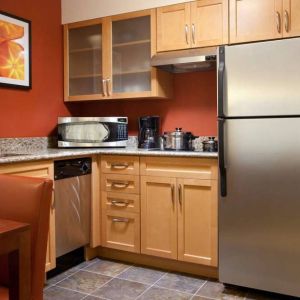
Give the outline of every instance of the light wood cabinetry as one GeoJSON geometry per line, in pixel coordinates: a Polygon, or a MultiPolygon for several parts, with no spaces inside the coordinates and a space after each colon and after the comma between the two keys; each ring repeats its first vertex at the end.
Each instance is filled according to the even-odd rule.
{"type": "MultiPolygon", "coordinates": [[[[54,167],[52,161],[42,161],[40,162],[26,162],[22,163],[6,164],[0,165],[0,174],[7,174],[25,176],[43,178],[48,178],[54,181],[54,167]]],[[[52,194],[52,202],[50,214],[50,219],[48,240],[46,260],[46,271],[53,269],[56,265],[55,238],[55,217],[54,198],[54,194],[52,194]]]]}
{"type": "Polygon", "coordinates": [[[299,36],[300,34],[300,1],[298,0],[283,0],[283,13],[282,11],[283,19],[283,35],[284,37],[288,37],[299,36]]]}
{"type": "Polygon", "coordinates": [[[176,178],[143,176],[141,178],[141,251],[142,253],[166,258],[177,259],[177,203],[175,193],[176,178]]]}
{"type": "Polygon", "coordinates": [[[140,188],[139,165],[139,157],[125,156],[107,156],[103,155],[101,158],[101,204],[102,215],[101,226],[102,230],[101,245],[106,247],[133,252],[140,253],[140,188]]]}
{"type": "Polygon", "coordinates": [[[191,46],[189,35],[190,13],[190,3],[184,3],[158,8],[157,9],[157,51],[165,51],[190,48],[191,46]]]}
{"type": "Polygon", "coordinates": [[[65,101],[102,100],[136,98],[167,98],[171,97],[171,75],[150,66],[150,60],[156,49],[156,14],[155,9],[143,11],[70,24],[64,25],[64,37],[65,101]]]}
{"type": "Polygon", "coordinates": [[[217,180],[178,179],[177,181],[179,202],[178,213],[178,260],[212,266],[217,266],[217,200],[217,180]]]}
{"type": "Polygon", "coordinates": [[[298,0],[263,0],[265,1],[257,0],[230,0],[230,43],[239,43],[263,40],[276,39],[300,35],[300,4],[298,0]]]}
{"type": "Polygon", "coordinates": [[[181,159],[175,158],[144,157],[140,159],[141,165],[141,253],[211,266],[217,266],[217,164],[216,160],[203,159],[204,160],[185,158],[181,159]]]}
{"type": "Polygon", "coordinates": [[[158,8],[157,9],[157,52],[165,51],[219,45],[228,43],[228,0],[200,0],[194,2],[179,4],[158,8]]]}

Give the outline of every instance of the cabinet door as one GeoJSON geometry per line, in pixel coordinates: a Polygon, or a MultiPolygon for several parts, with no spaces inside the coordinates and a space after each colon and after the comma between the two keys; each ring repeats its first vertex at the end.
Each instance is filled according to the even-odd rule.
{"type": "Polygon", "coordinates": [[[150,93],[151,89],[151,68],[150,64],[151,54],[151,15],[150,14],[122,19],[118,18],[112,21],[112,92],[111,90],[110,79],[108,79],[108,91],[115,97],[124,97],[124,95],[132,95],[140,92],[142,97],[144,92],[150,93]]]}
{"type": "Polygon", "coordinates": [[[178,260],[200,264],[217,267],[217,185],[215,180],[181,179],[177,179],[178,195],[179,204],[178,209],[178,260]]]}
{"type": "Polygon", "coordinates": [[[190,3],[182,3],[184,4],[179,4],[163,7],[157,9],[157,51],[166,51],[173,50],[190,48],[191,44],[190,37],[190,3]]]}
{"type": "MultiPolygon", "coordinates": [[[[7,174],[24,176],[33,177],[44,178],[48,178],[54,181],[54,171],[53,162],[46,161],[44,162],[31,162],[2,165],[0,168],[0,174],[7,174]]],[[[46,260],[46,272],[56,267],[55,229],[55,218],[54,197],[54,193],[52,193],[52,203],[50,213],[49,229],[48,238],[46,260]]]]}
{"type": "Polygon", "coordinates": [[[191,3],[191,33],[192,47],[198,47],[219,45],[224,44],[228,42],[228,0],[200,0],[191,3]]]}
{"type": "Polygon", "coordinates": [[[141,179],[141,253],[151,255],[173,259],[177,259],[177,208],[175,188],[176,180],[175,178],[170,178],[146,176],[142,176],[141,179]]]}
{"type": "Polygon", "coordinates": [[[300,1],[298,0],[283,0],[283,30],[283,36],[286,37],[299,36],[300,34],[300,1]]]}
{"type": "Polygon", "coordinates": [[[282,37],[282,0],[230,0],[230,43],[248,42],[252,41],[273,39],[282,37]]]}
{"type": "Polygon", "coordinates": [[[102,40],[102,25],[100,21],[89,21],[85,22],[65,25],[64,30],[65,63],[64,67],[65,71],[65,101],[72,100],[89,100],[101,98],[105,96],[103,86],[103,78],[102,57],[103,53],[102,40]]]}

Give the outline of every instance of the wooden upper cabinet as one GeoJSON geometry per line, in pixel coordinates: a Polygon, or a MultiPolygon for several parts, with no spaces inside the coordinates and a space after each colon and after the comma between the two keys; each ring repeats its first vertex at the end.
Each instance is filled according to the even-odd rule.
{"type": "Polygon", "coordinates": [[[194,2],[179,4],[163,7],[157,9],[157,51],[159,52],[197,47],[214,46],[223,44],[228,42],[228,0],[200,0],[194,2]]]}
{"type": "Polygon", "coordinates": [[[151,255],[173,259],[177,259],[177,204],[175,191],[176,179],[174,178],[147,176],[141,176],[141,253],[151,255]]]}
{"type": "Polygon", "coordinates": [[[283,36],[286,37],[300,36],[300,1],[298,0],[283,0],[283,36]]]}
{"type": "Polygon", "coordinates": [[[165,51],[190,48],[191,47],[190,32],[190,3],[184,3],[158,8],[157,9],[157,51],[165,51]]]}
{"type": "Polygon", "coordinates": [[[217,180],[177,179],[178,195],[179,199],[178,212],[178,260],[212,266],[217,266],[217,238],[217,180]]]}
{"type": "Polygon", "coordinates": [[[197,47],[212,46],[224,44],[228,43],[228,1],[222,0],[200,0],[191,3],[191,41],[192,47],[197,47]]]}
{"type": "Polygon", "coordinates": [[[64,86],[65,100],[73,100],[96,99],[105,97],[103,86],[103,82],[105,67],[103,64],[103,55],[106,53],[103,53],[103,25],[101,20],[97,20],[65,25],[64,30],[64,63],[65,81],[64,86]]]}
{"type": "Polygon", "coordinates": [[[170,74],[151,67],[150,63],[151,57],[156,52],[156,9],[148,10],[70,24],[64,25],[64,31],[65,87],[65,101],[102,100],[136,98],[170,98],[172,93],[171,82],[172,78],[170,74]]]}
{"type": "Polygon", "coordinates": [[[282,37],[282,0],[230,0],[230,43],[237,43],[280,38],[282,37]]]}

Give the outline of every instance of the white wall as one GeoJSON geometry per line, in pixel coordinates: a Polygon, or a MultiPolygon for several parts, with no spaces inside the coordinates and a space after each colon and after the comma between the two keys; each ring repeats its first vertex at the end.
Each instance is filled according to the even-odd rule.
{"type": "Polygon", "coordinates": [[[61,0],[62,6],[62,23],[64,24],[78,21],[91,19],[100,17],[113,15],[123,13],[158,7],[172,4],[192,1],[190,0],[61,0]]]}

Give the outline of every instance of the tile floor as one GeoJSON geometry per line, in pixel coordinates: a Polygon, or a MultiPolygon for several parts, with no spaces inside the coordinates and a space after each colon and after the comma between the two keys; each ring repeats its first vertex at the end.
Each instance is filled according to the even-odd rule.
{"type": "Polygon", "coordinates": [[[119,262],[99,259],[98,258],[91,261],[83,263],[59,275],[48,280],[44,290],[44,300],[79,300],[83,299],[90,300],[100,300],[98,299],[114,300],[188,300],[186,299],[197,300],[222,299],[227,300],[276,300],[291,299],[291,298],[265,293],[230,287],[225,288],[222,284],[212,280],[170,272],[141,267],[119,262]]]}

